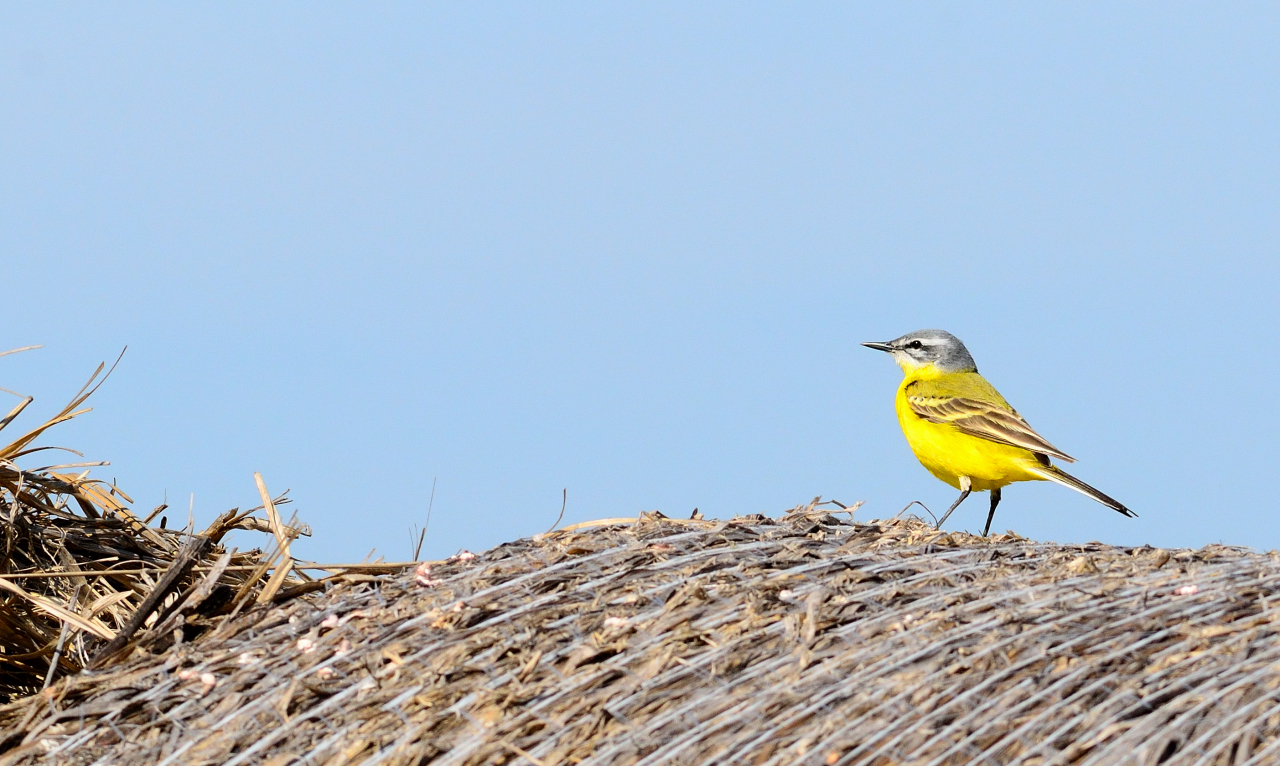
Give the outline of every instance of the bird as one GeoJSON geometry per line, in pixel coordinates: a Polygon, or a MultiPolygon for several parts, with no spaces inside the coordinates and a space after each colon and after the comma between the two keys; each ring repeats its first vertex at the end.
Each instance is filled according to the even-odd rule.
{"type": "Polygon", "coordinates": [[[913,332],[887,342],[864,342],[865,347],[890,353],[905,374],[894,401],[899,423],[914,454],[929,472],[962,493],[937,523],[938,529],[972,491],[990,491],[990,508],[982,536],[989,532],[1003,487],[1015,482],[1047,480],[1069,487],[1130,518],[1138,515],[1118,501],[1053,465],[1052,459],[1074,464],[1075,460],[1039,435],[981,374],[962,340],[943,330],[929,329],[913,332]]]}

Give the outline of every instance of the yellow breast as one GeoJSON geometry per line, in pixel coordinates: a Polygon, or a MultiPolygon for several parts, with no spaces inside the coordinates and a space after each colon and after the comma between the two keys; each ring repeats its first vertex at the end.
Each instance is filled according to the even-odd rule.
{"type": "Polygon", "coordinates": [[[960,488],[960,477],[968,476],[972,483],[972,489],[980,491],[999,488],[1016,481],[1041,480],[1040,476],[1027,470],[1026,465],[1036,463],[1036,455],[1025,449],[1001,444],[960,432],[951,424],[930,422],[916,415],[908,404],[906,388],[918,379],[942,380],[948,373],[938,373],[929,367],[908,372],[897,392],[895,405],[900,424],[912,451],[930,473],[954,487],[960,488]]]}

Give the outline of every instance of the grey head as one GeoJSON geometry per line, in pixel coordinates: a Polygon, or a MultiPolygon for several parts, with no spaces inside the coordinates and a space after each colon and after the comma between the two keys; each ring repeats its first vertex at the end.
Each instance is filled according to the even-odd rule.
{"type": "Polygon", "coordinates": [[[893,354],[896,362],[905,369],[919,368],[932,364],[944,372],[977,372],[976,364],[963,343],[953,335],[945,331],[936,329],[927,329],[910,333],[888,342],[866,342],[861,345],[893,354]]]}

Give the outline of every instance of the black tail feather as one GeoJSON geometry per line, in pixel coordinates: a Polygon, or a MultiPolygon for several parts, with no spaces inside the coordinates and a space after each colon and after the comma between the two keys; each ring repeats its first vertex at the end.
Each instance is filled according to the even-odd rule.
{"type": "Polygon", "coordinates": [[[1034,468],[1037,473],[1046,479],[1073,489],[1118,512],[1128,517],[1137,517],[1135,513],[1119,502],[1102,492],[1056,467],[1051,465],[1046,466],[1038,465],[1034,468]]]}

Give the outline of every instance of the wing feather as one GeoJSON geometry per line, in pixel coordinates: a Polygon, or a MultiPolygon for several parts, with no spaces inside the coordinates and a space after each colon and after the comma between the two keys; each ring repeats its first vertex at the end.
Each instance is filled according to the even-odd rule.
{"type": "Polygon", "coordinates": [[[1041,436],[1015,411],[1003,408],[994,403],[981,401],[964,397],[940,397],[909,395],[907,399],[911,410],[918,416],[930,422],[951,425],[964,433],[998,443],[1029,450],[1035,453],[1051,456],[1067,462],[1076,462],[1073,458],[1056,448],[1041,436]]]}

